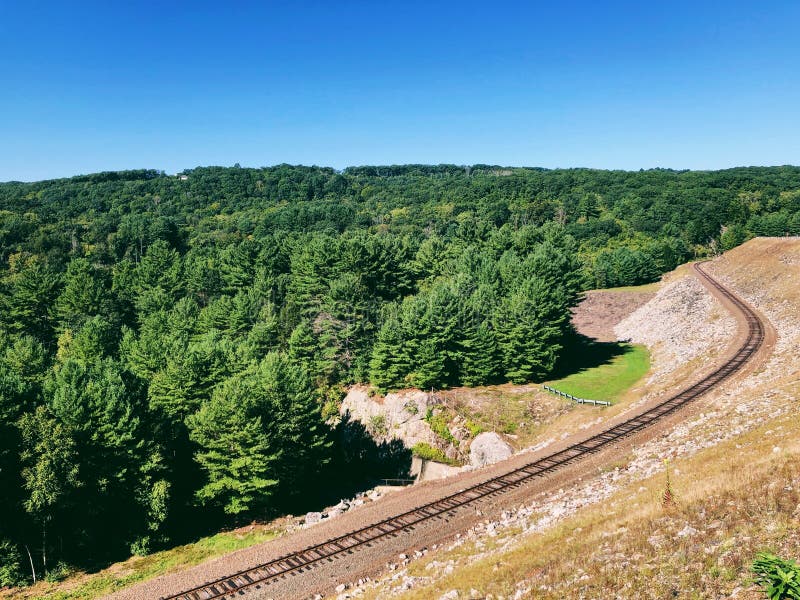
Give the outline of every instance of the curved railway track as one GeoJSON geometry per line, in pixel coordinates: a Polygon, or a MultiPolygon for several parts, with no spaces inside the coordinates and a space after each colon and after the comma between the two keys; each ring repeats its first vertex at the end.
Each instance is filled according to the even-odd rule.
{"type": "Polygon", "coordinates": [[[757,313],[705,272],[699,264],[694,264],[695,270],[700,277],[726,297],[745,318],[748,328],[746,339],[730,359],[710,374],[659,404],[629,419],[568,447],[515,469],[411,510],[299,551],[168,597],[160,600],[209,600],[243,594],[247,591],[269,586],[270,582],[307,570],[324,561],[330,561],[359,547],[368,547],[384,538],[413,529],[416,525],[433,518],[444,516],[459,508],[477,501],[518,487],[534,478],[541,477],[585,456],[599,451],[645,428],[691,402],[730,377],[744,366],[763,345],[766,330],[757,313]]]}

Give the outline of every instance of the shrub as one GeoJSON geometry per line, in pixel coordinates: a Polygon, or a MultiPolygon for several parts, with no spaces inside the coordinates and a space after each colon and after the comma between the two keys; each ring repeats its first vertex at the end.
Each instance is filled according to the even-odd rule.
{"type": "Polygon", "coordinates": [[[424,460],[429,460],[455,466],[458,462],[448,458],[441,449],[436,448],[425,442],[419,442],[412,447],[412,454],[424,460]]]}
{"type": "Polygon", "coordinates": [[[465,426],[470,433],[471,437],[475,437],[484,431],[482,426],[470,420],[466,420],[465,426]]]}
{"type": "Polygon", "coordinates": [[[404,404],[404,410],[408,413],[412,415],[418,414],[419,410],[417,403],[412,400],[410,400],[404,404]]]}
{"type": "Polygon", "coordinates": [[[369,431],[374,435],[381,436],[385,436],[388,432],[385,415],[380,414],[374,415],[370,418],[369,427],[369,431]]]}
{"type": "Polygon", "coordinates": [[[59,561],[54,569],[51,569],[47,571],[44,578],[46,582],[56,583],[65,579],[74,571],[66,563],[59,561]]]}
{"type": "Polygon", "coordinates": [[[18,547],[10,541],[4,539],[0,539],[0,587],[21,585],[25,583],[25,576],[22,569],[22,555],[18,547]]]}
{"type": "Polygon", "coordinates": [[[435,434],[447,443],[457,445],[457,441],[450,431],[445,416],[441,413],[434,415],[432,409],[429,409],[425,419],[435,434]]]}
{"type": "Polygon", "coordinates": [[[787,560],[768,553],[759,553],[752,564],[751,569],[756,575],[756,581],[764,590],[769,600],[800,600],[800,566],[794,560],[787,560]]]}
{"type": "Polygon", "coordinates": [[[149,536],[140,536],[130,544],[130,550],[131,554],[138,556],[145,556],[149,554],[151,550],[151,540],[149,536]]]}

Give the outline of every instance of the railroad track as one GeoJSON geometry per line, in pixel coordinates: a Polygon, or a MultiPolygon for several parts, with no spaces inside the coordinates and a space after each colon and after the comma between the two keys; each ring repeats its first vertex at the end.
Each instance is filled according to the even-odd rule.
{"type": "Polygon", "coordinates": [[[337,556],[352,553],[355,548],[368,547],[384,538],[397,536],[400,532],[412,530],[415,526],[430,519],[445,516],[460,508],[482,499],[516,488],[533,479],[550,473],[585,456],[599,451],[663,418],[696,399],[734,374],[757,352],[763,343],[765,334],[763,323],[752,309],[705,272],[699,263],[693,266],[698,275],[727,298],[746,319],[748,330],[746,339],[730,360],[702,379],[661,403],[629,419],[568,447],[513,470],[411,510],[302,550],[168,597],[160,600],[209,600],[239,595],[251,590],[269,586],[270,582],[305,571],[324,561],[333,561],[337,556]]]}

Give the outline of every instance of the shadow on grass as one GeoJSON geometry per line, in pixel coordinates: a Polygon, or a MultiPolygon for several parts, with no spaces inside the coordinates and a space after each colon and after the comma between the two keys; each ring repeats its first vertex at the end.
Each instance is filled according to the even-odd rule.
{"type": "Polygon", "coordinates": [[[616,358],[632,351],[632,347],[627,343],[619,342],[601,342],[583,335],[573,330],[566,336],[562,350],[553,372],[548,375],[548,380],[556,380],[610,363],[616,358]]]}

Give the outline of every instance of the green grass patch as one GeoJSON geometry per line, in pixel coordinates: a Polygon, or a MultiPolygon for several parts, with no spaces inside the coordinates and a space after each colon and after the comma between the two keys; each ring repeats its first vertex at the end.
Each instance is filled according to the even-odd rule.
{"type": "Polygon", "coordinates": [[[158,552],[142,557],[133,557],[123,562],[115,564],[97,573],[75,573],[59,583],[40,583],[33,587],[10,590],[6,595],[0,593],[0,597],[15,598],[39,598],[51,600],[90,600],[104,596],[128,586],[162,575],[201,563],[205,560],[219,556],[275,538],[278,533],[263,526],[256,525],[251,531],[239,531],[221,533],[201,539],[193,543],[158,552]]]}
{"type": "Polygon", "coordinates": [[[616,401],[648,372],[650,367],[650,358],[648,350],[642,345],[618,344],[620,352],[602,364],[584,369],[560,379],[548,382],[550,386],[574,396],[589,399],[611,401],[616,401]]]}
{"type": "Polygon", "coordinates": [[[429,460],[446,464],[453,466],[459,466],[458,462],[448,458],[442,450],[434,447],[427,443],[423,442],[419,442],[413,446],[412,451],[413,455],[425,460],[429,460]]]}

